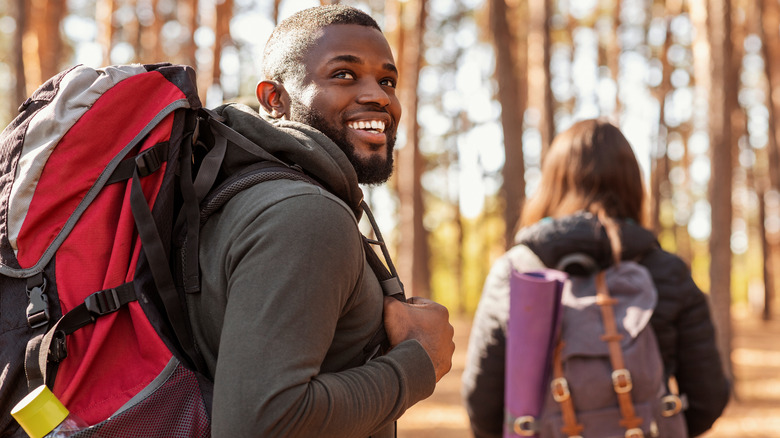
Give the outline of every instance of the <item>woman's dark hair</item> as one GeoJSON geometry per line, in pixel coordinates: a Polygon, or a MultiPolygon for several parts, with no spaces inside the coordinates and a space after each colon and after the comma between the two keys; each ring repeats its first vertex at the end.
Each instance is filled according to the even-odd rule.
{"type": "Polygon", "coordinates": [[[579,121],[555,138],[543,162],[541,179],[538,190],[525,204],[521,216],[520,226],[527,226],[546,217],[562,217],[581,211],[586,211],[598,216],[607,231],[613,246],[613,256],[619,261],[621,245],[616,220],[630,219],[644,226],[644,201],[645,195],[640,168],[630,144],[618,128],[606,121],[598,119],[579,121]]]}

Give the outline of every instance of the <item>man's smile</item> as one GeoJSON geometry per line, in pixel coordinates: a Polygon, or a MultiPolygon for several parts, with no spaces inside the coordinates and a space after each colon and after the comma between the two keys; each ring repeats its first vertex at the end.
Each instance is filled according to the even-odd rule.
{"type": "Polygon", "coordinates": [[[370,132],[383,133],[385,129],[385,122],[381,120],[362,120],[349,122],[347,124],[348,128],[359,130],[365,130],[370,132]]]}

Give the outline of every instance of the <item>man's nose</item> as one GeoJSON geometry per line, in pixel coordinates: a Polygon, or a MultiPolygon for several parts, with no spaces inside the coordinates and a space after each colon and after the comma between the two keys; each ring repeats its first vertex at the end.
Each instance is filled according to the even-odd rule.
{"type": "Polygon", "coordinates": [[[356,99],[359,104],[373,104],[383,108],[390,104],[390,97],[384,88],[380,84],[373,80],[365,80],[356,99]]]}

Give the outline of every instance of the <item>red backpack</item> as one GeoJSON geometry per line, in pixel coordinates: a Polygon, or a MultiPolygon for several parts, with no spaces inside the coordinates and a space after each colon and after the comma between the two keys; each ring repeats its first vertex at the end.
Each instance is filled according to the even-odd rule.
{"type": "MultiPolygon", "coordinates": [[[[0,411],[6,413],[33,388],[46,383],[71,412],[92,425],[79,436],[123,437],[130,436],[210,436],[211,382],[192,336],[184,294],[199,292],[198,231],[203,221],[233,195],[251,185],[270,179],[295,179],[316,183],[291,164],[282,161],[220,122],[220,117],[200,106],[193,69],[183,66],[161,64],[116,66],[95,70],[81,65],[62,72],[42,85],[20,108],[20,114],[0,135],[0,370],[0,411]]],[[[0,417],[0,436],[24,436],[23,431],[7,413],[0,417]]]]}

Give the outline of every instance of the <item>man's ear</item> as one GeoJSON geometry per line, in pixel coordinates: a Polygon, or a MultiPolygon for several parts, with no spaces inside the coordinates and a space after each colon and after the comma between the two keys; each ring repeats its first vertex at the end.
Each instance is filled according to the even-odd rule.
{"type": "Polygon", "coordinates": [[[257,99],[264,110],[274,118],[289,118],[289,96],[283,84],[279,82],[266,80],[258,83],[256,90],[257,99]]]}

